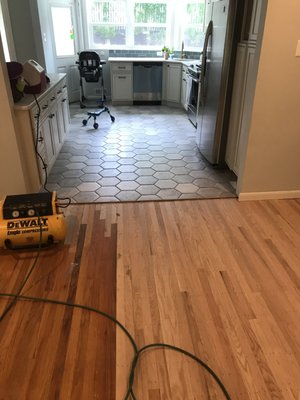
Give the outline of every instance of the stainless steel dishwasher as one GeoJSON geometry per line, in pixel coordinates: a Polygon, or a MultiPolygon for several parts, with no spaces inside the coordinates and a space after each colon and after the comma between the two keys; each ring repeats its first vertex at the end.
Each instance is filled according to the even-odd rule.
{"type": "Polygon", "coordinates": [[[162,94],[162,62],[139,62],[133,64],[133,104],[161,104],[162,94]]]}

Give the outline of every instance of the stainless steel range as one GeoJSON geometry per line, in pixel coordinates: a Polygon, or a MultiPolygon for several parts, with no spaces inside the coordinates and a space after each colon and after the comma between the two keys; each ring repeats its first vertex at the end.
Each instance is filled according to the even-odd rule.
{"type": "Polygon", "coordinates": [[[197,119],[199,108],[200,93],[199,92],[200,88],[201,64],[191,64],[188,68],[187,80],[188,106],[187,111],[188,117],[191,123],[197,128],[197,119]]]}

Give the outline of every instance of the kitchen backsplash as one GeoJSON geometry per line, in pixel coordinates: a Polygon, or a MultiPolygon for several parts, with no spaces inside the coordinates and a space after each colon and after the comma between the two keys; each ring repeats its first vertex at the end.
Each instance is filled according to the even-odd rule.
{"type": "MultiPolygon", "coordinates": [[[[109,50],[109,57],[158,57],[157,55],[157,51],[145,50],[109,50]]],[[[200,57],[200,52],[186,52],[187,51],[184,52],[187,57],[187,58],[194,59],[199,59],[200,57]]],[[[180,51],[175,51],[174,54],[174,58],[179,58],[181,55],[180,51]]]]}

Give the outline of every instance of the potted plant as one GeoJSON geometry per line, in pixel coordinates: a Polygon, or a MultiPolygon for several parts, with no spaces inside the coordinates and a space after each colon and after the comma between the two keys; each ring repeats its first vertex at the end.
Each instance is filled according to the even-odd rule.
{"type": "Polygon", "coordinates": [[[162,49],[163,54],[165,59],[167,60],[169,58],[170,50],[168,47],[164,46],[162,49]]]}

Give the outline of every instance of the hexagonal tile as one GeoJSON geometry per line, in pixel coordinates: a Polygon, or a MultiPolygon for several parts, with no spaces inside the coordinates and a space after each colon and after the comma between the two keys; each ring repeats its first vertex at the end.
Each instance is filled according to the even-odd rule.
{"type": "Polygon", "coordinates": [[[118,167],[119,165],[119,163],[117,162],[103,162],[101,165],[102,168],[105,169],[114,169],[118,167]]]}
{"type": "Polygon", "coordinates": [[[89,192],[83,191],[85,192],[80,192],[74,196],[73,197],[77,203],[90,203],[96,201],[99,197],[97,193],[93,192],[89,192]]]}
{"type": "Polygon", "coordinates": [[[161,189],[168,189],[175,188],[177,185],[177,183],[172,180],[167,180],[167,179],[165,180],[159,180],[154,184],[157,186],[161,189]]]}
{"type": "Polygon", "coordinates": [[[118,155],[119,151],[118,149],[114,149],[110,148],[111,149],[103,149],[104,156],[105,155],[118,155]]]}
{"type": "Polygon", "coordinates": [[[86,156],[80,156],[76,155],[78,156],[72,156],[70,159],[71,162],[83,162],[88,159],[87,158],[86,156]]]}
{"type": "Polygon", "coordinates": [[[120,173],[119,169],[105,169],[101,171],[100,175],[103,177],[114,177],[120,174],[120,173]]]}
{"type": "MultiPolygon", "coordinates": [[[[66,178],[75,178],[79,177],[83,174],[82,170],[66,170],[61,174],[66,178]]],[[[50,177],[52,174],[51,172],[50,177]]]]}
{"type": "Polygon", "coordinates": [[[150,161],[154,164],[160,164],[167,163],[169,160],[167,158],[163,157],[152,157],[150,161]]]}
{"type": "Polygon", "coordinates": [[[122,166],[118,167],[118,170],[121,172],[133,172],[138,168],[134,165],[120,165],[122,166]]]}
{"type": "Polygon", "coordinates": [[[151,155],[147,154],[138,154],[133,157],[138,161],[149,161],[151,159],[151,155]]]}
{"type": "Polygon", "coordinates": [[[153,164],[151,163],[153,162],[147,161],[135,161],[135,166],[139,168],[151,168],[153,164]]]}
{"type": "Polygon", "coordinates": [[[115,177],[105,177],[100,179],[99,178],[98,184],[102,186],[114,186],[116,185],[121,181],[115,177]]]}
{"type": "Polygon", "coordinates": [[[196,192],[200,195],[205,198],[218,198],[222,194],[222,190],[216,188],[212,188],[208,187],[210,188],[201,188],[196,192]]]}
{"type": "Polygon", "coordinates": [[[200,160],[200,158],[194,155],[192,156],[184,156],[183,160],[187,163],[198,163],[200,160]]]}
{"type": "Polygon", "coordinates": [[[171,167],[167,164],[154,164],[152,168],[156,171],[158,172],[169,171],[171,170],[171,167]]]}
{"type": "Polygon", "coordinates": [[[201,162],[192,162],[194,163],[190,163],[186,164],[186,168],[188,168],[190,170],[202,170],[206,167],[205,163],[201,162]]]}
{"type": "Polygon", "coordinates": [[[131,145],[136,149],[145,149],[149,147],[149,144],[147,143],[139,142],[135,142],[131,145]]]}
{"type": "Polygon", "coordinates": [[[135,190],[138,192],[142,195],[154,195],[159,192],[160,189],[157,186],[153,185],[141,185],[135,190]]]}
{"type": "Polygon", "coordinates": [[[119,156],[115,155],[106,155],[102,157],[103,161],[110,162],[117,162],[120,158],[119,156]]]}
{"type": "Polygon", "coordinates": [[[62,152],[62,151],[58,154],[57,159],[58,160],[70,160],[71,156],[72,157],[71,153],[62,152]]]}
{"type": "Polygon", "coordinates": [[[154,174],[156,172],[153,169],[149,168],[140,168],[136,170],[135,173],[140,176],[150,176],[154,174]]]}
{"type": "Polygon", "coordinates": [[[178,160],[183,159],[183,156],[181,154],[177,153],[173,153],[171,154],[167,154],[166,157],[167,158],[170,160],[178,160]]]}
{"type": "Polygon", "coordinates": [[[174,175],[172,179],[173,180],[178,183],[192,183],[194,180],[194,178],[189,175],[174,175]]]}
{"type": "Polygon", "coordinates": [[[174,176],[174,174],[170,172],[164,171],[166,172],[156,172],[154,175],[155,178],[160,179],[172,179],[174,176]]]}
{"type": "Polygon", "coordinates": [[[85,164],[88,166],[92,165],[93,166],[99,166],[101,164],[102,160],[98,158],[94,158],[96,159],[89,159],[85,161],[85,164]]]}
{"type": "Polygon", "coordinates": [[[176,185],[176,190],[177,190],[182,193],[196,193],[199,188],[199,187],[191,183],[183,183],[176,185]]]}
{"type": "Polygon", "coordinates": [[[184,167],[186,164],[186,162],[182,160],[170,160],[172,161],[168,161],[168,165],[170,165],[172,167],[184,167]]]}
{"type": "Polygon", "coordinates": [[[86,166],[86,167],[82,169],[85,173],[98,173],[103,170],[102,169],[100,166],[94,165],[92,166],[86,166]]]}
{"type": "Polygon", "coordinates": [[[193,184],[197,186],[199,188],[201,188],[214,187],[216,183],[215,181],[205,178],[198,178],[193,181],[193,184]]]}
{"type": "Polygon", "coordinates": [[[163,190],[160,190],[157,194],[158,197],[165,200],[170,199],[178,199],[180,197],[181,193],[174,189],[167,189],[163,190]]]}
{"type": "Polygon", "coordinates": [[[59,182],[59,185],[62,187],[77,187],[81,182],[82,181],[78,178],[65,178],[59,182]]]}
{"type": "Polygon", "coordinates": [[[120,179],[122,181],[134,181],[137,177],[138,179],[138,175],[132,172],[125,172],[127,173],[123,172],[125,173],[121,173],[118,175],[118,179],[120,179]]]}
{"type": "Polygon", "coordinates": [[[185,167],[172,167],[170,171],[176,175],[184,175],[189,173],[189,170],[185,167]]]}
{"type": "Polygon", "coordinates": [[[140,194],[135,191],[120,191],[116,196],[119,200],[124,201],[137,201],[140,196],[140,194]]]}
{"type": "Polygon", "coordinates": [[[70,163],[66,165],[66,168],[74,170],[77,169],[81,169],[85,167],[86,165],[83,163],[70,163]]]}
{"type": "Polygon", "coordinates": [[[110,196],[104,196],[100,198],[99,197],[99,201],[102,203],[109,203],[120,202],[120,200],[118,198],[110,196]]]}
{"type": "Polygon", "coordinates": [[[140,185],[137,182],[133,181],[122,181],[116,186],[121,190],[128,191],[132,191],[136,189],[140,185]]]}
{"type": "Polygon", "coordinates": [[[100,179],[100,175],[98,174],[82,174],[84,175],[80,176],[80,180],[83,182],[96,182],[100,179]]]}
{"type": "Polygon", "coordinates": [[[153,176],[140,176],[140,177],[136,179],[136,183],[137,182],[141,185],[150,185],[156,183],[158,179],[153,176]]]}
{"type": "Polygon", "coordinates": [[[138,199],[138,201],[156,201],[161,199],[156,195],[141,195],[138,199]]]}
{"type": "Polygon", "coordinates": [[[135,153],[131,151],[121,151],[119,154],[120,157],[125,158],[131,158],[135,156],[135,153]]]}
{"type": "Polygon", "coordinates": [[[101,188],[97,190],[98,195],[101,196],[115,196],[120,191],[117,187],[113,186],[104,186],[106,187],[101,187],[101,188]]]}
{"type": "Polygon", "coordinates": [[[135,164],[136,160],[133,158],[122,158],[119,160],[119,164],[124,165],[131,165],[135,164]]]}
{"type": "Polygon", "coordinates": [[[99,189],[99,185],[95,182],[85,182],[78,185],[77,188],[80,191],[88,191],[86,192],[97,191],[95,190],[99,189]]]}
{"type": "Polygon", "coordinates": [[[65,187],[67,188],[62,188],[57,191],[57,194],[58,198],[69,198],[73,199],[75,195],[79,193],[79,191],[75,188],[69,188],[65,187]]]}

